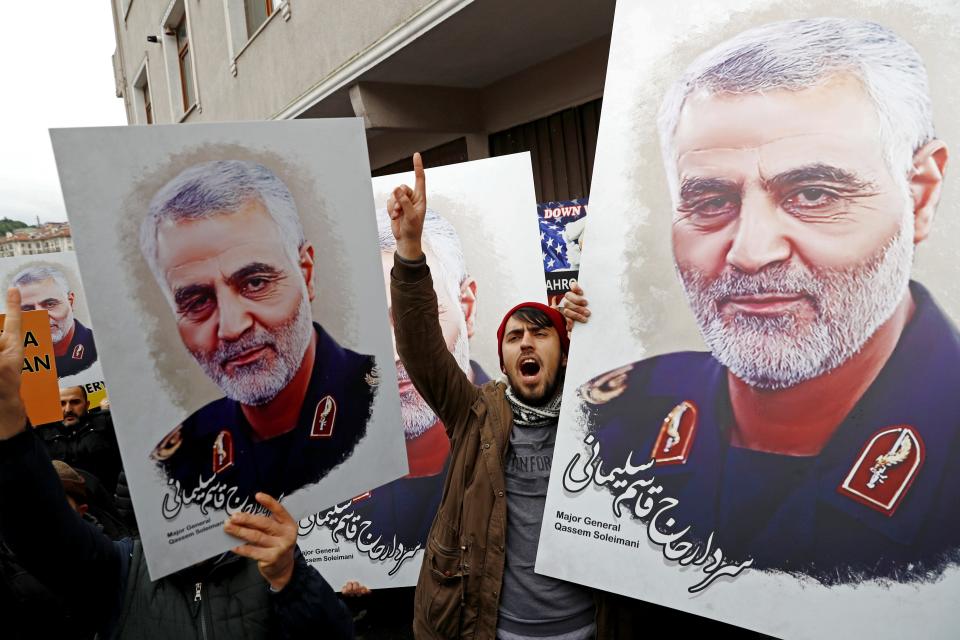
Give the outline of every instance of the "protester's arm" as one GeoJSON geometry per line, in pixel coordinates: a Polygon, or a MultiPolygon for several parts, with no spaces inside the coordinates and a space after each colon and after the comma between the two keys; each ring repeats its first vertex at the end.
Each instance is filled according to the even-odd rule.
{"type": "Polygon", "coordinates": [[[394,190],[387,207],[397,245],[391,279],[391,308],[398,353],[416,389],[435,412],[446,427],[448,436],[455,438],[479,392],[459,366],[444,341],[439,321],[438,302],[421,243],[423,222],[426,211],[426,193],[424,172],[420,155],[414,154],[414,164],[416,179],[415,188],[411,189],[405,185],[394,190]]]}
{"type": "Polygon", "coordinates": [[[271,593],[271,600],[279,626],[279,637],[286,639],[295,639],[321,636],[325,638],[342,639],[354,638],[354,628],[352,615],[348,607],[338,598],[336,593],[317,570],[309,566],[301,554],[296,552],[293,572],[290,581],[284,589],[277,593],[271,593]]]}
{"type": "Polygon", "coordinates": [[[278,627],[275,631],[282,638],[314,637],[319,633],[325,637],[353,638],[353,620],[349,611],[321,575],[307,564],[296,545],[298,528],[296,522],[279,502],[267,494],[257,493],[255,499],[270,512],[269,516],[240,513],[232,514],[224,526],[224,530],[245,543],[234,548],[234,553],[256,561],[261,574],[269,586],[271,593],[271,604],[278,627]]]}
{"type": "Polygon", "coordinates": [[[121,549],[93,527],[87,524],[71,509],[43,444],[27,426],[26,412],[19,395],[23,348],[20,332],[20,295],[15,288],[7,293],[7,315],[3,333],[0,337],[0,524],[3,538],[24,568],[51,589],[67,597],[90,626],[99,627],[114,613],[123,580],[123,561],[121,549]]]}

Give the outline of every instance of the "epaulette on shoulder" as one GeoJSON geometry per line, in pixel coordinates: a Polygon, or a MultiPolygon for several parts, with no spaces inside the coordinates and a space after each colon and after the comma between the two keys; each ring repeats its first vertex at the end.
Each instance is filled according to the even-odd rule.
{"type": "Polygon", "coordinates": [[[379,366],[374,362],[367,373],[365,375],[365,380],[367,384],[371,387],[375,388],[379,386],[380,377],[379,366]]]}
{"type": "Polygon", "coordinates": [[[183,437],[182,432],[183,424],[179,425],[164,437],[151,453],[151,458],[157,462],[163,462],[171,458],[177,451],[183,443],[183,437]]]}
{"type": "Polygon", "coordinates": [[[599,405],[608,403],[623,394],[627,387],[628,374],[634,369],[634,364],[629,364],[599,375],[578,388],[578,393],[582,400],[591,405],[599,405]]]}

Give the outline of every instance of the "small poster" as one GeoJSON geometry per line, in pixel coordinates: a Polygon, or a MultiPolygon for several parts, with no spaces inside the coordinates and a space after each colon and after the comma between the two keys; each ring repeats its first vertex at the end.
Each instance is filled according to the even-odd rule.
{"type": "MultiPolygon", "coordinates": [[[[15,287],[20,290],[22,311],[44,310],[48,312],[50,334],[52,339],[60,388],[102,383],[103,377],[85,292],[80,277],[75,253],[71,251],[50,253],[0,258],[0,283],[4,288],[15,287]]],[[[4,302],[0,299],[0,312],[4,311],[4,302]]]]}
{"type": "Polygon", "coordinates": [[[540,242],[549,304],[554,305],[559,303],[570,289],[570,280],[577,280],[585,236],[587,206],[588,198],[576,199],[578,200],[541,203],[536,206],[540,231],[540,242]]]}
{"type": "MultiPolygon", "coordinates": [[[[476,386],[500,376],[496,333],[501,317],[520,300],[545,301],[536,241],[537,225],[530,214],[536,202],[529,153],[524,153],[426,169],[427,205],[423,243],[438,299],[441,328],[450,351],[476,386]]],[[[353,579],[373,588],[416,585],[426,540],[442,495],[450,447],[443,424],[414,388],[401,362],[396,361],[402,420],[392,426],[405,437],[409,475],[382,487],[369,487],[369,491],[301,520],[301,547],[306,557],[336,588],[353,579]]],[[[414,185],[412,173],[373,178],[379,233],[383,284],[388,291],[395,244],[385,207],[391,191],[400,184],[414,185]]]]}

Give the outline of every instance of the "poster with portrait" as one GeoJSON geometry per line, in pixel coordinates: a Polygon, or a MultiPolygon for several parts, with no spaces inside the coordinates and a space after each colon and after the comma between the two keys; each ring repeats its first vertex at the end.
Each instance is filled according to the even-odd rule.
{"type": "Polygon", "coordinates": [[[222,530],[226,516],[235,511],[261,512],[255,494],[262,491],[280,500],[295,519],[406,474],[402,435],[395,427],[400,415],[386,305],[375,242],[376,231],[363,129],[356,119],[293,122],[52,130],[52,136],[63,192],[97,330],[111,339],[100,347],[117,433],[151,576],[156,579],[238,544],[222,530]]]}
{"type": "MultiPolygon", "coordinates": [[[[0,281],[4,290],[13,286],[20,290],[23,310],[47,310],[60,388],[102,383],[103,378],[85,293],[78,269],[76,254],[71,251],[58,252],[0,258],[0,281]]],[[[0,300],[0,313],[5,313],[5,301],[0,300]]]]}
{"type": "Polygon", "coordinates": [[[737,1],[683,3],[619,2],[616,12],[591,198],[591,225],[580,276],[594,311],[589,324],[575,328],[536,571],[785,638],[955,637],[960,619],[960,483],[960,397],[955,392],[960,376],[960,290],[955,265],[960,184],[947,168],[948,148],[959,141],[960,76],[956,75],[960,5],[925,1],[792,2],[737,1]]]}
{"type": "Polygon", "coordinates": [[[542,259],[549,302],[551,305],[559,303],[570,289],[570,281],[577,280],[585,235],[588,197],[573,200],[539,203],[537,209],[542,259]]]}
{"type": "MultiPolygon", "coordinates": [[[[537,239],[536,204],[529,153],[524,153],[426,169],[428,212],[424,228],[424,247],[438,298],[441,326],[449,348],[476,385],[501,376],[495,335],[502,316],[520,300],[545,301],[537,239]]],[[[405,437],[409,475],[340,504],[300,520],[300,546],[307,558],[337,588],[351,579],[373,588],[416,585],[427,535],[441,498],[450,444],[442,424],[412,385],[401,363],[397,361],[402,420],[392,426],[405,437]]],[[[383,287],[388,289],[395,245],[385,207],[391,191],[400,184],[414,185],[412,172],[373,178],[373,187],[379,230],[383,287]]]]}

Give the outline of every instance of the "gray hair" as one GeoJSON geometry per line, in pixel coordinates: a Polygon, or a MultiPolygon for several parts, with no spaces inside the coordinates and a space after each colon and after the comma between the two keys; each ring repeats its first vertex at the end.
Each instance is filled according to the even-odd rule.
{"type": "Polygon", "coordinates": [[[157,281],[164,288],[166,284],[163,274],[159,271],[157,238],[160,225],[166,221],[176,223],[187,220],[195,220],[234,213],[252,199],[262,203],[277,226],[281,240],[294,264],[298,263],[300,250],[305,242],[304,233],[292,195],[286,185],[270,170],[259,163],[235,160],[220,160],[197,164],[187,168],[166,184],[155,194],[149,205],[147,214],[140,228],[140,249],[157,281]]]}
{"type": "MultiPolygon", "coordinates": [[[[460,288],[468,276],[464,255],[458,234],[452,224],[434,210],[427,208],[423,226],[423,242],[438,258],[437,270],[439,276],[455,301],[460,299],[460,288]]],[[[378,225],[380,252],[393,252],[396,248],[396,241],[391,228],[391,222],[386,209],[378,209],[376,213],[378,225]]]]}
{"type": "Polygon", "coordinates": [[[677,190],[676,155],[673,140],[685,101],[693,93],[740,95],[776,90],[798,91],[816,86],[838,74],[850,73],[860,81],[875,107],[880,123],[879,135],[883,144],[885,159],[894,177],[904,179],[911,168],[914,152],[935,137],[926,69],[918,53],[912,46],[889,29],[873,22],[842,18],[818,18],[776,22],[750,29],[720,44],[698,57],[667,92],[657,117],[662,151],[672,194],[677,190]]]}
{"type": "Polygon", "coordinates": [[[40,266],[33,266],[25,268],[16,274],[11,281],[11,285],[19,288],[21,286],[41,282],[52,279],[63,291],[64,297],[70,294],[71,288],[63,272],[56,268],[51,266],[42,265],[40,266]]]}

